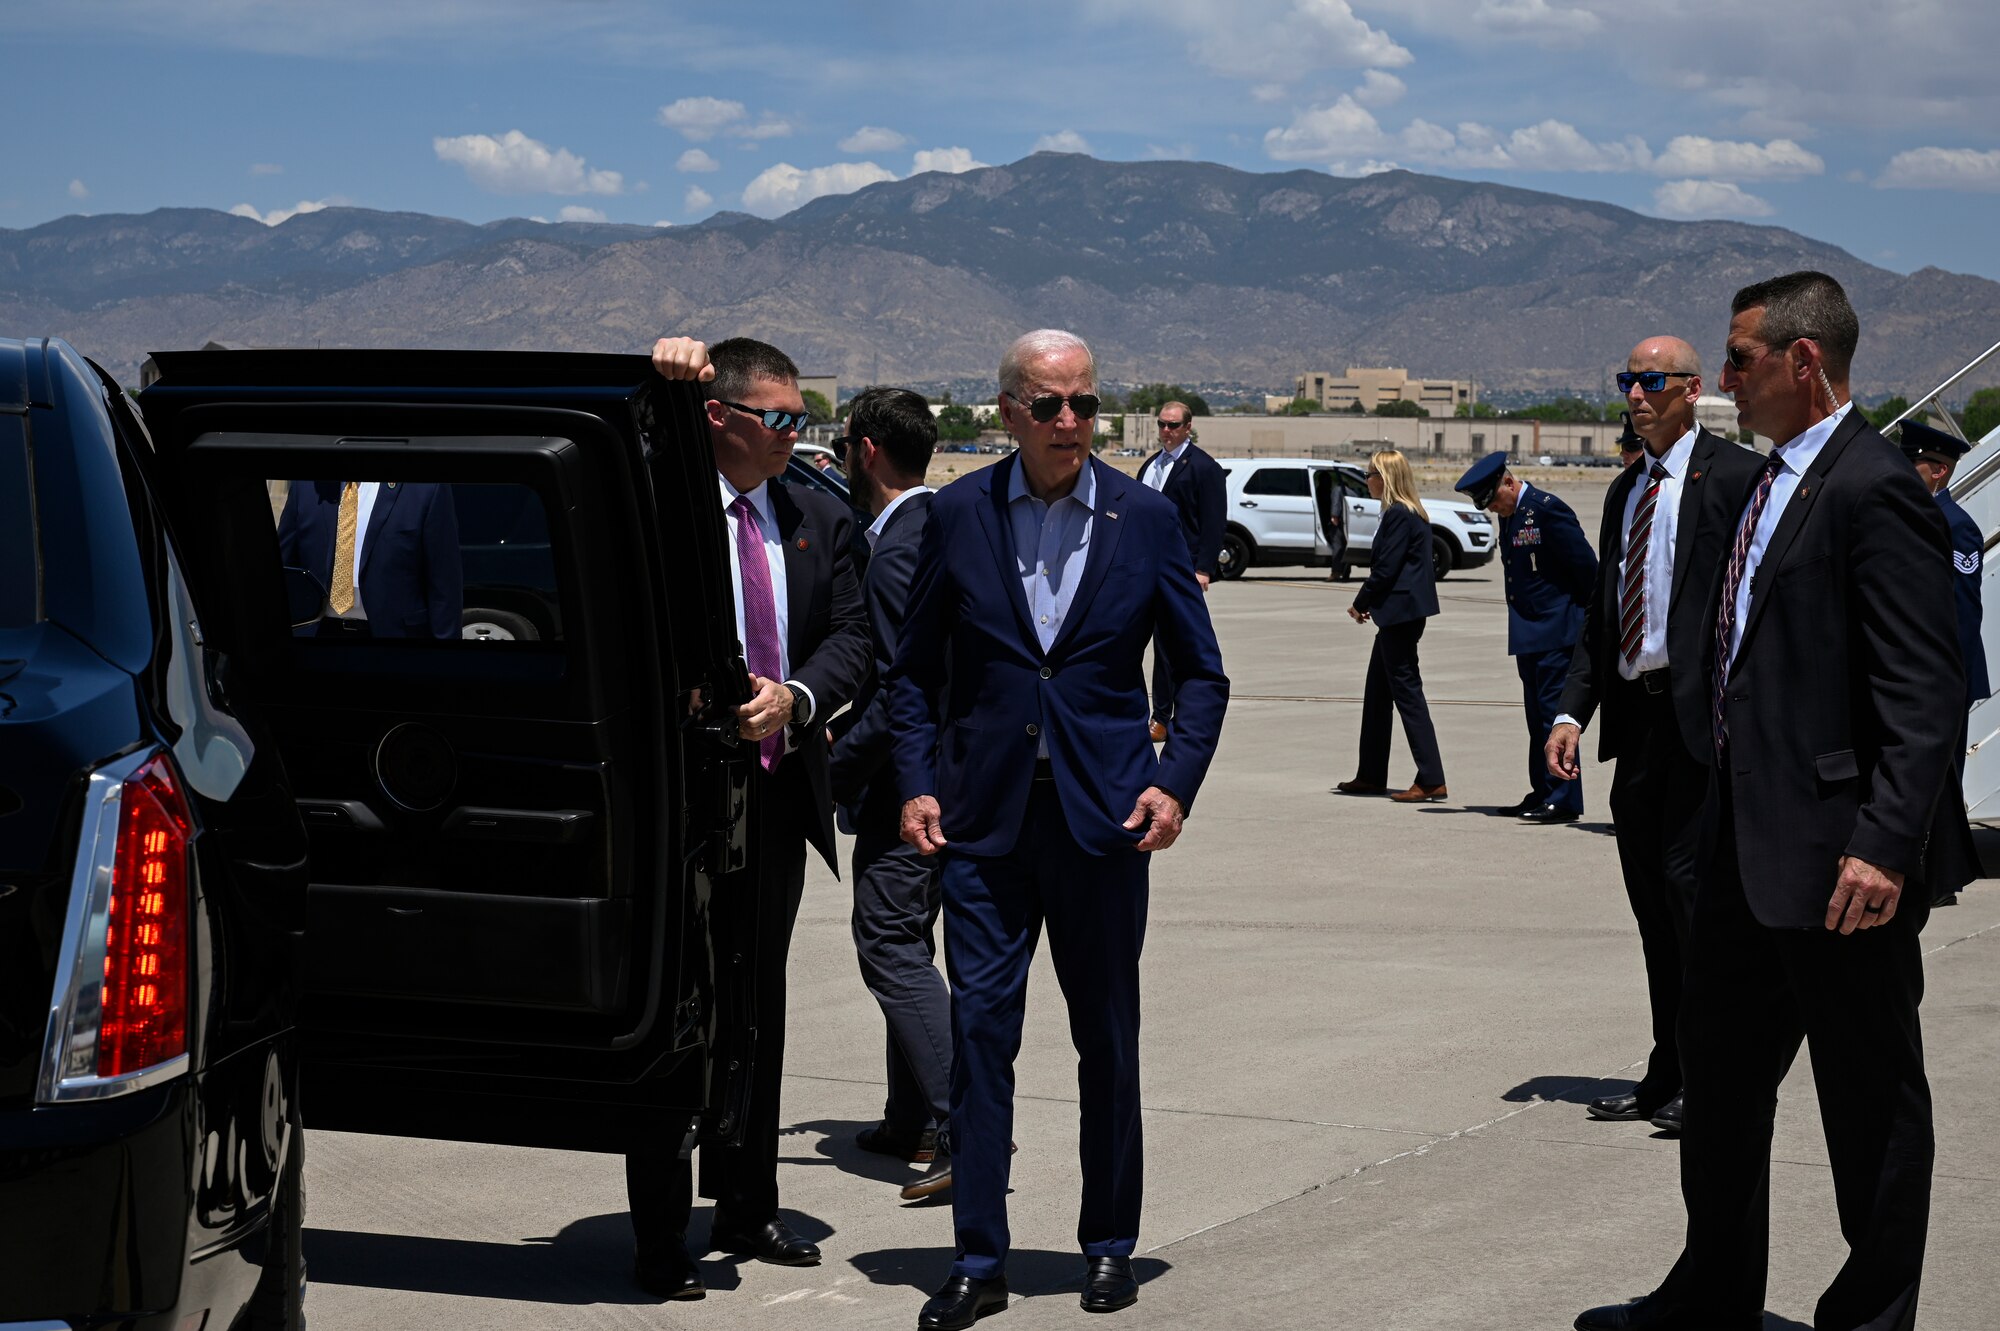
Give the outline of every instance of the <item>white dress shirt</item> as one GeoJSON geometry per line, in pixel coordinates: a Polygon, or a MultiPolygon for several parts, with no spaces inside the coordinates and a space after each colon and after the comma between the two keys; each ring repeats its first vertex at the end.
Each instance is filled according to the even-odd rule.
{"type": "MultiPolygon", "coordinates": [[[[334,610],[330,597],[322,610],[325,617],[364,621],[367,617],[361,594],[361,574],[365,544],[369,526],[381,483],[366,481],[357,483],[357,523],[353,561],[354,601],[345,616],[334,610]]],[[[336,513],[336,561],[338,534],[336,513]]]]}
{"type": "Polygon", "coordinates": [[[1173,466],[1178,462],[1192,441],[1191,438],[1182,441],[1179,446],[1171,450],[1163,450],[1146,469],[1142,483],[1156,491],[1163,490],[1173,466]]]}
{"type": "MultiPolygon", "coordinates": [[[[1621,652],[1618,657],[1619,676],[1631,681],[1641,674],[1668,666],[1667,611],[1671,600],[1679,509],[1697,431],[1690,429],[1656,461],[1649,452],[1639,462],[1644,471],[1637,477],[1625,504],[1621,529],[1621,560],[1639,504],[1651,483],[1649,476],[1655,460],[1665,471],[1653,514],[1648,547],[1643,557],[1646,620],[1636,661],[1628,663],[1621,652]]],[[[1624,590],[1622,575],[1618,589],[1621,602],[1624,590]]]]}
{"type": "MultiPolygon", "coordinates": [[[[737,490],[727,478],[718,473],[721,498],[724,508],[735,617],[739,641],[747,645],[743,601],[744,593],[738,542],[738,516],[733,507],[739,495],[748,498],[755,514],[767,564],[774,598],[779,657],[779,678],[782,683],[798,683],[790,678],[788,597],[785,561],[768,480],[747,493],[737,490]]],[[[806,693],[815,717],[819,708],[808,687],[799,684],[806,693]]],[[[786,735],[786,751],[794,748],[789,726],[786,735]]]]}
{"type": "Polygon", "coordinates": [[[885,507],[866,531],[865,535],[871,550],[875,547],[881,534],[892,516],[905,500],[917,495],[930,492],[929,487],[919,484],[903,491],[885,507]]]}
{"type": "MultiPolygon", "coordinates": [[[[1735,617],[1731,632],[1730,661],[1733,666],[1740,647],[1754,592],[1757,571],[1787,504],[1820,451],[1852,407],[1851,400],[1834,413],[1775,450],[1784,464],[1776,474],[1766,505],[1760,516],[1747,553],[1744,575],[1736,593],[1735,617]]],[[[1745,505],[1746,514],[1755,494],[1745,505]]]]}

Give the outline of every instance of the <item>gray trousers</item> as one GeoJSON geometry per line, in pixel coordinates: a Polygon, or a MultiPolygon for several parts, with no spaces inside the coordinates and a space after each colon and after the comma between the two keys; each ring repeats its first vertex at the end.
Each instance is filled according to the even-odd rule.
{"type": "Polygon", "coordinates": [[[911,1136],[932,1125],[947,1127],[951,1066],[951,1011],[949,990],[936,965],[936,928],[941,902],[937,859],[923,856],[900,839],[895,830],[870,827],[857,832],[852,859],[853,905],[852,931],[863,982],[882,1008],[887,1026],[887,1098],[883,1119],[892,1133],[911,1136]]]}

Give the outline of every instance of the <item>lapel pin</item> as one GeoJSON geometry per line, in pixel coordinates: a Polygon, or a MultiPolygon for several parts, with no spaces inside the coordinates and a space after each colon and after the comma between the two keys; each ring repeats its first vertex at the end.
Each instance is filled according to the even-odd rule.
{"type": "Polygon", "coordinates": [[[386,482],[386,488],[392,491],[396,489],[398,483],[394,482],[386,482]]]}
{"type": "Polygon", "coordinates": [[[798,550],[803,551],[808,550],[808,540],[802,537],[797,540],[796,544],[798,550]]]}
{"type": "Polygon", "coordinates": [[[1697,470],[1692,473],[1690,479],[1693,480],[1698,480],[1701,478],[1702,472],[1697,470]]]}
{"type": "Polygon", "coordinates": [[[1119,515],[1114,511],[1107,511],[1106,514],[1107,518],[1115,520],[1119,515]]]}

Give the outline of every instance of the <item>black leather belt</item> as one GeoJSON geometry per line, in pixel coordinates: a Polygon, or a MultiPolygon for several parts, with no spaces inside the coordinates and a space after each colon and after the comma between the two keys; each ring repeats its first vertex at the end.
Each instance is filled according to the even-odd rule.
{"type": "Polygon", "coordinates": [[[1054,776],[1051,761],[1045,758],[1038,758],[1035,763],[1034,774],[1034,781],[1054,781],[1054,776]]]}
{"type": "Polygon", "coordinates": [[[1671,688],[1670,668],[1664,667],[1640,673],[1635,680],[1648,694],[1660,695],[1669,693],[1671,688]]]}

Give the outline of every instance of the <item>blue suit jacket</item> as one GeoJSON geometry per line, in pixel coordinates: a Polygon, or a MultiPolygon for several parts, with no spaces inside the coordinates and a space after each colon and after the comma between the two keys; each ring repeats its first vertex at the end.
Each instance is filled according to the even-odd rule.
{"type": "MultiPolygon", "coordinates": [[[[381,482],[361,547],[361,564],[356,577],[371,633],[377,637],[458,639],[463,605],[463,575],[457,524],[450,486],[435,482],[381,482]]],[[[331,586],[342,481],[292,481],[278,529],[281,563],[310,571],[325,588],[331,586]]]]}
{"type": "Polygon", "coordinates": [[[1538,654],[1571,648],[1580,637],[1597,574],[1597,559],[1573,511],[1560,498],[1523,483],[1515,513],[1501,521],[1500,542],[1509,618],[1508,653],[1516,656],[1538,654]]]}
{"type": "Polygon", "coordinates": [[[1400,504],[1384,504],[1371,547],[1370,573],[1353,599],[1353,608],[1368,613],[1379,628],[1394,627],[1439,614],[1432,557],[1430,526],[1414,511],[1400,504]]]}
{"type": "Polygon", "coordinates": [[[1067,620],[1046,655],[1038,644],[1017,566],[1005,496],[1018,458],[1012,457],[945,488],[934,497],[921,545],[901,647],[887,683],[900,798],[934,795],[951,851],[988,857],[1010,853],[1022,829],[1040,741],[1045,738],[1060,800],[1076,842],[1095,855],[1133,847],[1142,834],[1122,827],[1144,789],[1158,785],[1190,809],[1214,754],[1227,702],[1228,680],[1174,504],[1094,458],[1097,503],[1087,559],[1067,620]],[[1148,734],[1150,711],[1142,655],[1156,633],[1179,687],[1175,720],[1163,753],[1156,757],[1148,734]]]}
{"type": "MultiPolygon", "coordinates": [[[[1178,509],[1196,571],[1213,579],[1219,575],[1219,555],[1227,525],[1226,474],[1214,458],[1196,444],[1190,443],[1168,476],[1166,484],[1159,492],[1178,509]]],[[[1158,450],[1145,461],[1139,474],[1143,476],[1163,450],[1158,450]]]]}
{"type": "Polygon", "coordinates": [[[1982,616],[1981,591],[1983,539],[1978,525],[1951,497],[1947,488],[1938,492],[1936,498],[1946,518],[1950,533],[1954,567],[1953,583],[1956,597],[1957,629],[1967,686],[1966,705],[1991,695],[1991,689],[1981,627],[1982,616]]]}

